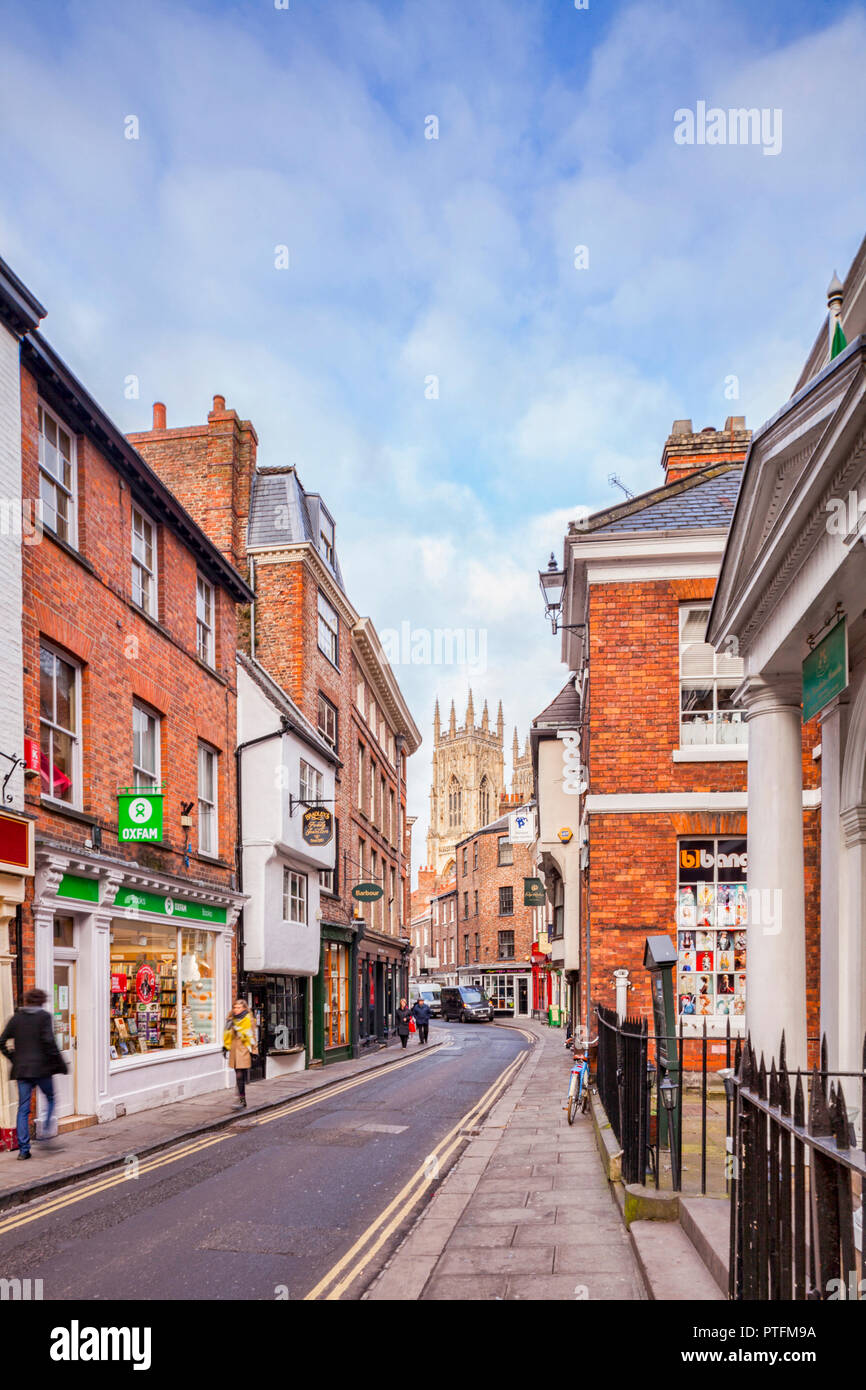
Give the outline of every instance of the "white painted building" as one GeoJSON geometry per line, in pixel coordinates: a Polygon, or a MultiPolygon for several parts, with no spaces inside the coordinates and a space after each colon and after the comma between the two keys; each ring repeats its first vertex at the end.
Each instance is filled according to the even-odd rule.
{"type": "Polygon", "coordinates": [[[242,886],[249,899],[243,910],[239,989],[249,1000],[259,1021],[266,1077],[305,1068],[311,1035],[312,990],[308,983],[318,974],[320,962],[320,888],[332,882],[337,846],[334,818],[335,772],[340,763],[336,753],[257,661],[238,654],[238,727],[239,835],[242,851],[242,886]],[[330,818],[330,838],[325,838],[330,818]]]}
{"type": "MultiPolygon", "coordinates": [[[[33,819],[24,816],[24,736],[22,665],[22,544],[38,541],[38,515],[36,499],[22,498],[20,379],[20,340],[24,333],[36,327],[46,312],[9,268],[0,259],[0,1029],[13,1012],[15,976],[20,943],[16,939],[15,925],[19,907],[24,902],[26,880],[34,871],[33,819]]],[[[11,1131],[17,1104],[7,1065],[0,1066],[0,1130],[11,1131]]]]}

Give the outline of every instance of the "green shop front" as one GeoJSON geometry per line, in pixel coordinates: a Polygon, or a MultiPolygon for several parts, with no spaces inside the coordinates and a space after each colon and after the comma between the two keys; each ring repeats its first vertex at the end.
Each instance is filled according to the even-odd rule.
{"type": "Polygon", "coordinates": [[[357,932],[350,926],[323,921],[321,928],[321,951],[319,972],[313,982],[311,1044],[309,1058],[310,1063],[319,1064],[343,1060],[354,1056],[355,1040],[354,1019],[356,1010],[355,983],[357,951],[357,932]]]}
{"type": "Polygon", "coordinates": [[[230,1008],[235,922],[242,899],[237,893],[193,880],[178,880],[94,857],[38,847],[34,913],[36,980],[52,1002],[56,1035],[69,1069],[58,1081],[59,1118],[74,1116],[100,1122],[227,1086],[230,1081],[222,1055],[222,1027],[230,1008]]]}

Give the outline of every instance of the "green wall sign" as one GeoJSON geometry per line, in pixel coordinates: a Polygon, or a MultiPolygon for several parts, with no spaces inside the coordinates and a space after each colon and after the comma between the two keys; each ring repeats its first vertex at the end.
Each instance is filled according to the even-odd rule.
{"type": "Polygon", "coordinates": [[[380,885],[370,882],[361,882],[354,886],[351,891],[352,897],[356,900],[364,902],[374,902],[379,900],[383,895],[383,889],[380,885]]]}
{"type": "Polygon", "coordinates": [[[99,899],[99,885],[98,880],[70,874],[64,874],[57,889],[57,896],[82,901],[97,903],[99,899]]]}
{"type": "Polygon", "coordinates": [[[848,686],[848,658],[847,623],[844,616],[812,650],[803,662],[803,722],[807,722],[848,686]]]}
{"type": "Polygon", "coordinates": [[[116,907],[189,920],[208,921],[224,925],[226,921],[226,909],[219,907],[211,906],[143,891],[130,889],[120,889],[113,902],[116,907]]]}
{"type": "Polygon", "coordinates": [[[524,877],[524,905],[533,907],[542,906],[546,903],[546,895],[544,886],[539,878],[531,877],[524,877]]]}
{"type": "Polygon", "coordinates": [[[140,791],[131,793],[119,793],[118,798],[118,838],[120,842],[161,842],[163,837],[163,796],[161,792],[140,791]]]}

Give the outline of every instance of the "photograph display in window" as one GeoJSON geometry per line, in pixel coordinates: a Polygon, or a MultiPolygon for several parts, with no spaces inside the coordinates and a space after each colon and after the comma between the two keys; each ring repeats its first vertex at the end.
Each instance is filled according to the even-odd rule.
{"type": "Polygon", "coordinates": [[[678,936],[678,995],[680,1016],[721,1018],[741,1016],[745,1014],[748,912],[746,839],[739,839],[680,840],[678,850],[677,928],[678,936]]]}

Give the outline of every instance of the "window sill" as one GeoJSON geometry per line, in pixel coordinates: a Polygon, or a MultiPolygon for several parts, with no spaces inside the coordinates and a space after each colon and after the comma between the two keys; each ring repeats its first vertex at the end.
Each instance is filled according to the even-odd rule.
{"type": "Polygon", "coordinates": [[[748,762],[748,744],[715,745],[699,745],[676,748],[672,752],[672,761],[677,762],[714,762],[733,761],[748,762]]]}

